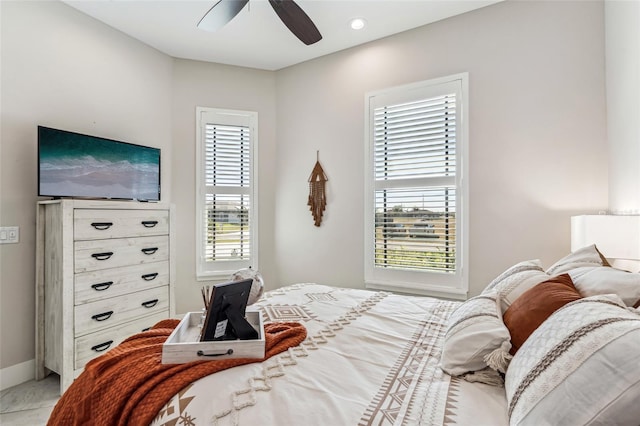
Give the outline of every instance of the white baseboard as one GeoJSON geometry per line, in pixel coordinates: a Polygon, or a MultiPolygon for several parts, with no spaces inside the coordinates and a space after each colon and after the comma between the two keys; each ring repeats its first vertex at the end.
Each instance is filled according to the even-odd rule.
{"type": "Polygon", "coordinates": [[[4,390],[22,383],[35,379],[35,359],[33,359],[6,368],[0,369],[0,390],[4,390]]]}

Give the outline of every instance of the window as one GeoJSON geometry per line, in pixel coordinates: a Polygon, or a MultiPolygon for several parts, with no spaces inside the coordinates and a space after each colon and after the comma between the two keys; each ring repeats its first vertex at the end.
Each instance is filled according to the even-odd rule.
{"type": "Polygon", "coordinates": [[[257,171],[256,165],[257,129],[257,113],[249,112],[197,107],[196,112],[197,128],[196,132],[197,148],[196,160],[197,202],[196,235],[197,253],[197,279],[205,279],[217,276],[228,276],[236,270],[250,266],[258,269],[257,248],[257,171]]]}
{"type": "Polygon", "coordinates": [[[468,284],[466,279],[467,261],[467,203],[465,179],[467,143],[467,97],[468,77],[466,73],[445,78],[427,81],[367,94],[366,99],[366,115],[365,242],[365,279],[367,287],[460,298],[466,298],[468,284]]]}

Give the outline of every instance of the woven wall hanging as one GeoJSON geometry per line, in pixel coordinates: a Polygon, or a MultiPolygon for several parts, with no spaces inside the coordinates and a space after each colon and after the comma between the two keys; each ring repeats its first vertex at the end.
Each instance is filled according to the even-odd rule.
{"type": "Polygon", "coordinates": [[[319,153],[317,153],[317,160],[309,179],[309,195],[307,204],[310,208],[314,219],[314,225],[319,227],[321,223],[324,210],[326,206],[326,189],[325,184],[328,179],[319,161],[319,153]]]}

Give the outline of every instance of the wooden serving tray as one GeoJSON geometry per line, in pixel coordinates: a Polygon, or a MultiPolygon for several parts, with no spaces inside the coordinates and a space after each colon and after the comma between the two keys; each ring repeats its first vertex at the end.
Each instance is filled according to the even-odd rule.
{"type": "Polygon", "coordinates": [[[248,340],[200,341],[202,312],[188,312],[163,345],[162,364],[177,364],[195,361],[200,361],[241,358],[265,358],[265,345],[264,326],[261,314],[257,311],[246,311],[246,319],[258,332],[258,339],[248,340]]]}

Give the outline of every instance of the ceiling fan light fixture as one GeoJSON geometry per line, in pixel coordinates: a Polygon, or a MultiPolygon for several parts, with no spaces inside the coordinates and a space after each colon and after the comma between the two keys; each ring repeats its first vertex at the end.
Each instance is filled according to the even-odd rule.
{"type": "Polygon", "coordinates": [[[366,20],[363,18],[355,18],[351,19],[349,24],[351,29],[355,30],[359,30],[363,29],[366,25],[366,20]]]}

